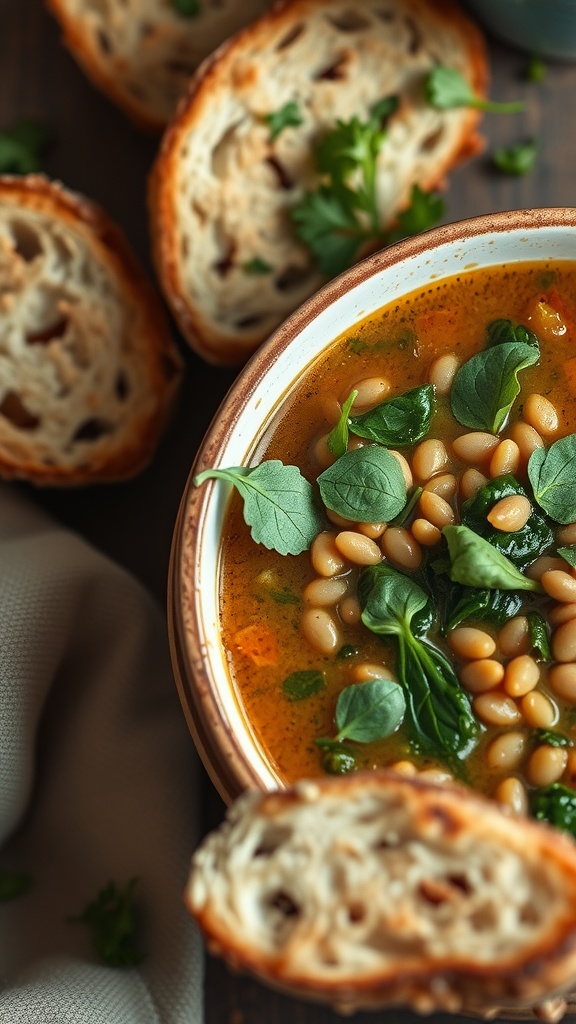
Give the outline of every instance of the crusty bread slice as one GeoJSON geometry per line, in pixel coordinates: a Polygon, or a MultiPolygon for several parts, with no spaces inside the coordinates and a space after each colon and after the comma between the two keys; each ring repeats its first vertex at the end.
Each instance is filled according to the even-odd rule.
{"type": "Polygon", "coordinates": [[[78,484],[129,477],[142,468],[152,455],[172,403],[181,376],[182,362],[168,329],[159,298],[135,260],[120,232],[99,207],[38,174],[23,178],[3,177],[0,181],[0,476],[25,478],[39,484],[78,484]]]}
{"type": "Polygon", "coordinates": [[[221,828],[207,837],[194,856],[185,901],[207,938],[209,948],[232,964],[293,995],[329,1002],[341,1010],[406,1005],[425,1013],[437,1010],[487,1015],[502,1007],[526,1008],[540,1003],[539,1014],[554,1017],[563,1011],[560,996],[576,979],[576,843],[548,826],[509,814],[496,804],[463,788],[438,784],[383,771],[301,783],[290,789],[268,794],[247,793],[236,802],[221,828]]]}
{"type": "Polygon", "coordinates": [[[395,94],[401,103],[388,123],[388,135],[379,153],[377,175],[378,203],[383,229],[392,225],[399,211],[407,206],[414,182],[426,192],[442,185],[447,171],[458,161],[479,149],[478,112],[469,107],[440,112],[425,100],[423,86],[426,75],[438,63],[460,71],[477,94],[485,93],[487,81],[486,55],[480,31],[448,0],[293,0],[289,0],[249,26],[217,51],[200,69],[164,138],[151,178],[150,193],[152,235],[156,266],[164,292],[186,340],[208,361],[239,365],[278,324],[324,282],[306,247],[298,241],[289,214],[305,192],[318,186],[313,153],[314,144],[339,120],[368,119],[376,102],[395,94]],[[295,100],[303,123],[285,128],[274,139],[265,117],[295,100]],[[246,270],[255,259],[271,267],[270,274],[251,274],[246,270]]]}
{"type": "Polygon", "coordinates": [[[268,0],[201,0],[178,4],[177,0],[77,0],[46,0],[48,7],[57,18],[63,31],[64,42],[90,79],[142,127],[160,132],[174,112],[178,99],[185,91],[190,77],[201,62],[223,41],[259,14],[268,4],[268,0]],[[187,8],[198,13],[185,14],[187,8]]]}

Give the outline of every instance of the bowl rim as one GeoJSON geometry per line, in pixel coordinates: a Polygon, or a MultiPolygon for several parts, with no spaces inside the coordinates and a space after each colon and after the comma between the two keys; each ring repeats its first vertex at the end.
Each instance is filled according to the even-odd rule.
{"type": "Polygon", "coordinates": [[[183,622],[182,608],[187,595],[186,582],[194,578],[194,558],[201,540],[212,498],[212,488],[194,487],[192,478],[204,469],[217,465],[227,437],[249,399],[262,382],[271,364],[316,317],[348,291],[397,263],[417,257],[442,245],[458,243],[488,234],[498,235],[525,230],[530,233],[539,229],[566,228],[576,229],[576,207],[545,207],[485,214],[448,223],[397,242],[365,258],[326,284],[299,307],[275,330],[239,372],[209,424],[192,464],[181,499],[174,528],[168,567],[168,637],[174,675],[186,722],[207,772],[223,800],[228,804],[244,789],[262,788],[261,778],[246,758],[240,738],[230,729],[225,710],[206,668],[206,640],[196,600],[188,600],[188,622],[183,622]]]}

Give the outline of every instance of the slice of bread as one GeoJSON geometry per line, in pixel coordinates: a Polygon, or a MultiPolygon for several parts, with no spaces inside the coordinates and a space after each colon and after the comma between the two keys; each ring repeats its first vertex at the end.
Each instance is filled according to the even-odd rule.
{"type": "Polygon", "coordinates": [[[383,230],[393,225],[399,212],[408,205],[413,183],[428,191],[441,186],[450,167],[479,149],[478,112],[469,107],[440,112],[425,100],[423,85],[428,72],[439,63],[459,71],[478,95],[486,93],[487,67],[483,38],[475,25],[447,0],[288,0],[234,37],[202,65],[163,140],[150,182],[151,223],[155,262],[164,292],[186,340],[209,362],[234,364],[242,363],[278,324],[325,281],[304,245],[297,239],[289,212],[319,181],[314,162],[314,145],[339,121],[368,120],[376,102],[395,94],[399,99],[398,111],[388,121],[388,134],[378,155],[377,180],[378,204],[383,230]],[[286,127],[274,138],[265,118],[293,101],[303,123],[286,127]],[[270,269],[269,273],[249,273],[256,260],[270,269]]]}
{"type": "Polygon", "coordinates": [[[327,1002],[344,1011],[405,1005],[425,1014],[436,1010],[490,1015],[500,1007],[525,1008],[538,1004],[537,1014],[557,1019],[564,1005],[560,997],[576,980],[576,843],[550,827],[513,815],[469,790],[380,771],[302,783],[288,790],[266,794],[246,793],[233,807],[221,828],[207,837],[194,856],[184,900],[206,936],[210,950],[224,956],[229,963],[292,995],[327,1002]]]}
{"type": "Polygon", "coordinates": [[[47,0],[47,5],[60,23],[65,43],[88,77],[139,125],[153,131],[161,131],[174,112],[178,99],[185,91],[190,77],[201,62],[223,41],[259,14],[269,4],[267,0],[135,0],[47,0]]]}
{"type": "Polygon", "coordinates": [[[40,175],[0,178],[0,476],[24,478],[39,484],[71,485],[125,478],[139,471],[150,459],[173,402],[183,365],[168,329],[159,298],[130,251],[121,233],[98,206],[40,175]]]}

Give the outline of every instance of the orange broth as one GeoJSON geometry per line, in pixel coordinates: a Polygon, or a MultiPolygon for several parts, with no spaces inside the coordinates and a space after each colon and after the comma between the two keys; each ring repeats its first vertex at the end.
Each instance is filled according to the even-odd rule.
{"type": "MultiPolygon", "coordinates": [[[[320,471],[314,457],[314,444],[334,426],[339,406],[360,379],[382,375],[392,383],[388,399],[426,382],[432,362],[443,352],[454,352],[462,363],[485,345],[486,325],[504,317],[531,327],[540,338],[540,363],[519,373],[522,390],[500,435],[504,439],[520,415],[524,396],[535,391],[547,397],[555,406],[562,426],[554,439],[576,431],[576,263],[531,263],[463,273],[411,294],[383,308],[334,341],[286,397],[262,439],[255,462],[273,458],[297,466],[313,482],[320,471]],[[560,337],[545,337],[536,321],[526,323],[542,298],[558,311],[568,330],[560,337]]],[[[317,738],[335,736],[334,713],[337,694],[350,683],[350,666],[356,661],[386,661],[394,671],[395,649],[361,624],[340,626],[342,644],[337,654],[323,657],[310,647],[300,631],[304,587],[316,577],[308,553],[285,557],[254,543],[243,520],[241,499],[235,493],[229,510],[221,559],[221,626],[232,682],[258,744],[283,782],[324,774],[317,738]],[[319,668],[325,672],[326,690],[303,700],[287,701],[281,684],[293,671],[319,668]],[[259,632],[264,649],[257,665],[250,654],[259,632]],[[343,656],[346,647],[358,648],[358,655],[343,656]]],[[[355,747],[358,767],[376,767],[407,758],[420,768],[440,764],[439,758],[415,755],[402,728],[385,740],[355,747]]],[[[485,792],[492,792],[502,772],[486,767],[486,745],[503,729],[484,726],[466,769],[467,780],[485,792]]],[[[453,420],[448,398],[438,399],[429,437],[441,437],[449,451],[451,439],[470,430],[453,420]]],[[[576,736],[573,708],[555,697],[563,732],[576,736]]],[[[538,687],[547,692],[545,674],[538,687]]],[[[459,468],[458,460],[451,456],[451,467],[459,468]]]]}

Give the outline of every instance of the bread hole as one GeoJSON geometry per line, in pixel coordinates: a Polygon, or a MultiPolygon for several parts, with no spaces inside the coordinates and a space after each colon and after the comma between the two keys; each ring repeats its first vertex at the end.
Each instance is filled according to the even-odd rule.
{"type": "Polygon", "coordinates": [[[116,396],[120,402],[125,401],[129,394],[130,388],[126,374],[121,370],[117,375],[115,383],[115,390],[116,396]]]}
{"type": "Polygon", "coordinates": [[[276,850],[290,839],[292,835],[292,829],[285,827],[271,828],[263,832],[259,842],[253,853],[253,858],[263,858],[271,856],[276,850]]]}
{"type": "Polygon", "coordinates": [[[236,321],[235,325],[238,330],[247,330],[257,326],[264,322],[265,316],[256,314],[255,315],[247,316],[236,321]]]}
{"type": "Polygon", "coordinates": [[[498,907],[491,905],[485,905],[476,910],[469,918],[470,925],[477,931],[485,931],[498,927],[498,907]]]}
{"type": "Polygon", "coordinates": [[[363,904],[356,902],[348,905],[347,910],[349,921],[353,924],[362,922],[366,917],[366,908],[363,904]]]}
{"type": "Polygon", "coordinates": [[[292,28],[279,42],[276,47],[276,52],[280,52],[288,47],[300,37],[304,31],[305,26],[300,23],[292,28]]]}
{"type": "Polygon", "coordinates": [[[111,52],[112,48],[108,34],[103,30],[104,29],[99,28],[96,34],[97,41],[101,51],[108,56],[111,52]]]}
{"type": "Polygon", "coordinates": [[[269,895],[266,901],[266,906],[272,910],[278,912],[282,919],[289,919],[294,918],[300,915],[300,908],[294,899],[284,890],[279,890],[269,895]]]}
{"type": "Polygon", "coordinates": [[[469,895],[472,890],[467,880],[462,876],[455,875],[442,878],[434,878],[424,879],[420,884],[418,890],[419,894],[425,901],[434,906],[443,904],[448,902],[453,903],[464,894],[469,895]]]}
{"type": "Polygon", "coordinates": [[[60,338],[65,334],[68,324],[68,317],[62,317],[51,325],[37,332],[31,332],[26,335],[26,343],[31,345],[38,344],[45,344],[52,340],[60,338]]]}
{"type": "Polygon", "coordinates": [[[370,28],[370,21],[359,12],[352,9],[342,11],[338,16],[327,17],[327,21],[333,25],[337,29],[344,32],[354,32],[370,28]]]}
{"type": "Polygon", "coordinates": [[[395,19],[395,13],[387,8],[383,8],[379,9],[375,9],[374,12],[377,17],[382,21],[387,24],[391,22],[395,19]]]}
{"type": "Polygon", "coordinates": [[[473,888],[468,878],[463,875],[449,875],[446,880],[452,887],[459,890],[466,895],[471,895],[473,888]]]}
{"type": "Polygon", "coordinates": [[[169,71],[183,76],[190,77],[195,69],[195,67],[191,62],[187,62],[183,60],[173,59],[166,62],[165,66],[169,71]]]}
{"type": "Polygon", "coordinates": [[[533,903],[526,903],[522,908],[519,917],[520,922],[523,924],[534,925],[538,925],[541,920],[541,916],[533,903]]]}
{"type": "Polygon", "coordinates": [[[410,39],[408,46],[409,53],[415,55],[421,49],[423,41],[422,35],[418,26],[411,18],[407,17],[405,20],[406,27],[409,33],[410,39]]]}
{"type": "Polygon", "coordinates": [[[236,134],[239,125],[237,124],[231,126],[227,129],[213,148],[211,156],[211,168],[214,175],[219,178],[225,176],[228,170],[228,159],[234,143],[236,134]]]}
{"type": "Polygon", "coordinates": [[[162,367],[163,374],[165,381],[170,382],[180,375],[180,363],[174,360],[173,358],[166,354],[162,354],[160,362],[162,367]]]}
{"type": "Polygon", "coordinates": [[[277,158],[273,156],[269,156],[266,160],[267,163],[273,171],[277,178],[279,186],[285,190],[289,190],[293,187],[293,183],[291,179],[283,166],[277,158]]]}
{"type": "Polygon", "coordinates": [[[444,126],[440,126],[425,138],[420,145],[420,152],[429,152],[434,150],[439,144],[445,133],[444,126]]]}
{"type": "Polygon", "coordinates": [[[14,391],[8,391],[0,404],[0,414],[13,424],[16,427],[23,430],[33,430],[37,428],[41,420],[29,411],[26,407],[20,396],[14,391]]]}
{"type": "Polygon", "coordinates": [[[345,69],[347,61],[345,55],[341,55],[328,66],[317,72],[313,76],[313,81],[321,81],[325,80],[330,81],[337,81],[345,79],[345,69]]]}
{"type": "Polygon", "coordinates": [[[43,250],[39,236],[36,231],[27,224],[22,221],[15,220],[10,223],[10,227],[15,251],[21,258],[27,262],[33,261],[43,250]]]}
{"type": "Polygon", "coordinates": [[[310,266],[297,266],[293,265],[287,267],[274,281],[276,287],[279,291],[284,292],[300,287],[310,276],[310,266]]]}
{"type": "Polygon", "coordinates": [[[213,264],[214,271],[222,278],[226,277],[234,265],[234,258],[236,246],[231,242],[227,250],[220,260],[213,264]]]}
{"type": "Polygon", "coordinates": [[[87,441],[95,441],[112,432],[113,428],[112,424],[100,418],[95,417],[83,421],[72,436],[72,442],[87,441]]]}

